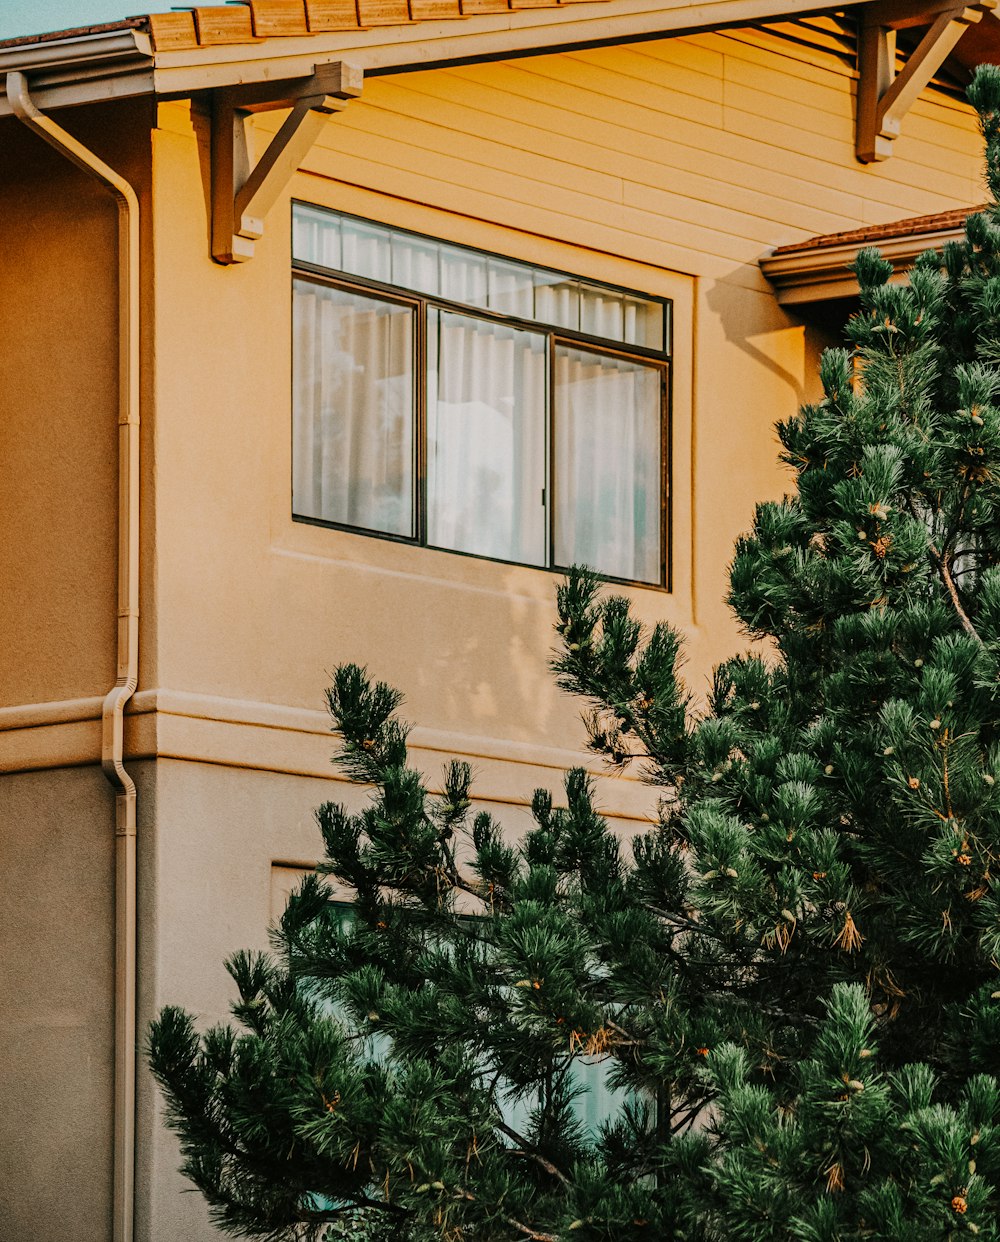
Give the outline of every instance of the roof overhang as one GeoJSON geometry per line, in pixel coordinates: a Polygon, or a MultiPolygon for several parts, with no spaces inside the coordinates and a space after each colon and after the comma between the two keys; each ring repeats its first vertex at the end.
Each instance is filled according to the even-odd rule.
{"type": "MultiPolygon", "coordinates": [[[[256,82],[309,77],[317,66],[336,60],[349,60],[369,74],[406,71],[451,64],[653,38],[809,15],[825,9],[813,0],[599,0],[571,3],[542,0],[543,7],[507,7],[506,0],[492,12],[470,11],[474,6],[456,3],[454,16],[359,28],[217,42],[189,47],[160,46],[151,18],[57,36],[0,44],[0,77],[13,69],[29,76],[34,100],[45,110],[111,99],[153,95],[163,98],[184,98],[201,91],[256,82]]],[[[10,114],[10,106],[0,90],[0,116],[10,114]]],[[[838,10],[860,1],[842,0],[838,10]]]]}
{"type": "Polygon", "coordinates": [[[803,306],[858,296],[858,282],[848,267],[863,246],[877,246],[883,257],[893,264],[892,283],[905,283],[908,272],[919,255],[929,249],[940,250],[950,242],[962,241],[965,237],[964,218],[979,208],[969,208],[967,212],[950,212],[938,217],[921,217],[891,225],[814,238],[802,243],[782,247],[760,260],[761,270],[774,288],[779,304],[803,306]]]}

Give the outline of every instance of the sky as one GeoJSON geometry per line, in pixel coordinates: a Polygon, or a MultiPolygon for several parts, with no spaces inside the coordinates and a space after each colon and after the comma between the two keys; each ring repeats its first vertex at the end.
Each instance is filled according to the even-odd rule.
{"type": "Polygon", "coordinates": [[[173,6],[183,7],[181,0],[0,0],[0,39],[4,39],[114,21],[125,17],[153,12],[169,11],[173,6]]]}

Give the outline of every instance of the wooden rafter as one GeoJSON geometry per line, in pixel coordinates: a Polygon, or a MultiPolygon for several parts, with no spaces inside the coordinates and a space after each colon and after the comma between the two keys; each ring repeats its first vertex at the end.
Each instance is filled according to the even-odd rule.
{"type": "Polygon", "coordinates": [[[949,3],[945,0],[877,0],[863,6],[859,24],[856,153],[860,162],[867,163],[887,159],[892,151],[892,142],[900,133],[902,119],[949,55],[968,26],[981,20],[982,16],[996,7],[997,0],[978,0],[970,5],[949,3]],[[919,26],[927,26],[927,30],[901,70],[896,71],[896,31],[919,26]]]}
{"type": "Polygon", "coordinates": [[[211,154],[212,256],[221,265],[246,261],[254,255],[254,244],[263,234],[263,219],[300,164],[322,128],[325,117],[346,107],[348,101],[361,93],[363,77],[361,68],[346,61],[317,66],[310,76],[298,79],[215,89],[212,95],[211,154]],[[286,108],[292,109],[256,163],[252,165],[246,126],[252,112],[286,108]]]}

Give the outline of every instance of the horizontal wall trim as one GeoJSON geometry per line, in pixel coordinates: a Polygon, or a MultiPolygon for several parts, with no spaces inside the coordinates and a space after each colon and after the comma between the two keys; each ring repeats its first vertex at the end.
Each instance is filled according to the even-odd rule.
{"type": "MultiPolygon", "coordinates": [[[[332,780],[345,779],[330,762],[334,743],[327,714],[320,710],[159,688],[137,692],[126,716],[126,760],[173,759],[332,780]]],[[[555,786],[567,768],[583,766],[594,775],[601,805],[615,817],[648,822],[655,810],[656,794],[633,772],[611,777],[595,756],[573,750],[447,730],[413,727],[409,740],[415,763],[428,771],[431,786],[440,764],[452,757],[469,761],[474,767],[476,800],[526,806],[536,785],[555,786]]],[[[101,698],[90,696],[67,700],[0,708],[0,773],[42,770],[100,762],[101,698]]]]}
{"type": "Polygon", "coordinates": [[[36,728],[56,724],[95,720],[100,720],[103,700],[99,695],[58,701],[0,707],[0,733],[11,730],[36,728]]]}

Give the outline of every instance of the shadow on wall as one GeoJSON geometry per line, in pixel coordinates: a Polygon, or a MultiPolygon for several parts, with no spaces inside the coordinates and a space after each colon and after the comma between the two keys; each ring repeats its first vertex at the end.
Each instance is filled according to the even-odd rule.
{"type": "MultiPolygon", "coordinates": [[[[782,385],[791,391],[796,407],[806,399],[803,381],[803,370],[808,374],[808,343],[802,340],[808,330],[801,320],[778,306],[769,292],[749,290],[742,281],[735,283],[723,278],[711,285],[706,292],[704,300],[727,344],[734,345],[758,368],[762,368],[782,385]]],[[[746,269],[735,269],[743,274],[746,269]]],[[[707,359],[701,358],[703,367],[707,359]]]]}

